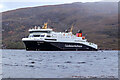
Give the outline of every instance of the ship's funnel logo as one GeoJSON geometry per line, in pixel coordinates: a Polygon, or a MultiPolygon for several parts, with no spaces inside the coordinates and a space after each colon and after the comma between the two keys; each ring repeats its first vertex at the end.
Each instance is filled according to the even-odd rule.
{"type": "Polygon", "coordinates": [[[77,34],[76,32],[76,36],[78,37],[82,37],[82,31],[80,29],[77,34]]]}
{"type": "Polygon", "coordinates": [[[82,37],[82,33],[77,33],[76,36],[78,37],[82,37]]]}

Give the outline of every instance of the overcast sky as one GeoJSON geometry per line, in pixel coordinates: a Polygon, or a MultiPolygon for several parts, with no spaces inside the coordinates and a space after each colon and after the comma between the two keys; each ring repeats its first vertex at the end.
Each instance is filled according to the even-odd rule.
{"type": "Polygon", "coordinates": [[[29,0],[29,3],[28,0],[0,0],[0,12],[11,10],[19,8],[30,7],[38,6],[47,5],[61,4],[67,3],[80,2],[97,2],[101,1],[110,2],[117,2],[120,0],[29,0]]]}

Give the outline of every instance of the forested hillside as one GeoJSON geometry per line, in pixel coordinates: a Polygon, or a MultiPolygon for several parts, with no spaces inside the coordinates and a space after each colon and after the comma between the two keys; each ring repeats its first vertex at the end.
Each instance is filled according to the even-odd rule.
{"type": "Polygon", "coordinates": [[[52,5],[40,6],[27,8],[23,8],[15,10],[13,10],[5,12],[2,13],[2,29],[3,35],[2,33],[3,39],[3,43],[2,47],[5,48],[24,48],[24,46],[21,40],[22,38],[28,35],[28,29],[33,27],[36,26],[42,26],[44,22],[48,22],[48,26],[56,31],[63,31],[66,29],[70,29],[72,24],[74,25],[73,32],[76,33],[80,28],[83,32],[83,34],[88,40],[89,41],[98,44],[99,48],[104,49],[117,49],[118,43],[118,3],[108,2],[100,2],[96,3],[74,3],[70,4],[52,5]]]}

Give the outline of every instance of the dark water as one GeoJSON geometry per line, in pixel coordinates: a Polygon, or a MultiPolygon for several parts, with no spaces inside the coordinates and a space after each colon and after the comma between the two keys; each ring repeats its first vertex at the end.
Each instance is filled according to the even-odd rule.
{"type": "Polygon", "coordinates": [[[102,78],[114,78],[112,77],[118,78],[118,51],[34,51],[16,50],[4,50],[2,51],[3,71],[3,77],[6,78],[77,78],[85,78],[83,77],[89,78],[93,77],[102,78]]]}

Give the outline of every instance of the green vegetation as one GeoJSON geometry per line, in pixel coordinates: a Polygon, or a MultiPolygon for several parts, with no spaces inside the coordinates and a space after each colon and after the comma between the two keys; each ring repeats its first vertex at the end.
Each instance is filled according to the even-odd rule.
{"type": "Polygon", "coordinates": [[[9,49],[24,49],[25,48],[23,43],[21,41],[15,42],[16,41],[12,42],[14,41],[8,41],[6,44],[6,48],[9,49]]]}

